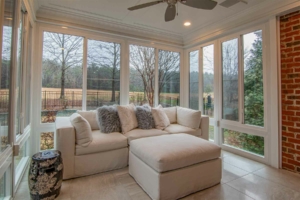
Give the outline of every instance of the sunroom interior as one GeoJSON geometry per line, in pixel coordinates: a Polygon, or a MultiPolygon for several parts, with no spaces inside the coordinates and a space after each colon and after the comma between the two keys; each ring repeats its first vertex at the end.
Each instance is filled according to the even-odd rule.
{"type": "Polygon", "coordinates": [[[300,173],[300,145],[299,102],[299,68],[296,57],[300,55],[295,46],[300,39],[300,16],[299,12],[300,4],[298,0],[250,0],[240,1],[228,8],[220,5],[224,0],[213,0],[219,4],[212,10],[202,10],[188,7],[178,3],[176,16],[173,21],[165,22],[164,15],[166,7],[165,3],[134,11],[129,11],[128,7],[147,2],[147,0],[102,1],[86,0],[1,0],[1,45],[2,49],[0,71],[0,134],[1,138],[0,167],[0,199],[13,198],[30,162],[31,156],[40,151],[55,149],[55,118],[62,116],[69,116],[79,110],[93,110],[104,105],[126,105],[130,103],[137,105],[148,104],[153,107],[160,105],[164,107],[179,106],[200,110],[202,114],[209,116],[209,141],[218,145],[225,151],[259,162],[274,168],[300,173]],[[291,46],[291,62],[284,51],[291,46]],[[293,97],[286,96],[288,89],[292,90],[293,97]],[[184,26],[187,21],[190,25],[184,26]]]}

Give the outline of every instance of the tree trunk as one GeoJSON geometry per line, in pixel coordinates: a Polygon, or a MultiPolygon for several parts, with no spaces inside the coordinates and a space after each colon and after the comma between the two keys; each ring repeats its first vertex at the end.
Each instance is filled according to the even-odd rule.
{"type": "Polygon", "coordinates": [[[61,90],[60,99],[64,99],[65,93],[65,71],[66,70],[62,69],[61,78],[61,90]]]}
{"type": "Polygon", "coordinates": [[[65,37],[63,34],[62,39],[62,43],[61,41],[62,46],[61,48],[62,54],[62,58],[61,73],[61,92],[60,99],[64,99],[65,95],[65,69],[66,71],[65,67],[66,69],[65,62],[64,47],[64,43],[65,37]]]}

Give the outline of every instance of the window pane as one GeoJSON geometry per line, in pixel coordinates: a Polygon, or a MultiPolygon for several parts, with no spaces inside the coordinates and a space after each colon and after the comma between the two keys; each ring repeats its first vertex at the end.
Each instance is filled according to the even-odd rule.
{"type": "Polygon", "coordinates": [[[43,150],[54,149],[54,132],[42,132],[40,138],[40,150],[43,150]]]}
{"type": "Polygon", "coordinates": [[[179,98],[180,100],[180,53],[176,52],[167,51],[161,50],[159,50],[159,63],[158,67],[159,73],[159,89],[158,93],[159,97],[159,104],[160,104],[164,107],[168,107],[180,105],[179,98]]]}
{"type": "Polygon", "coordinates": [[[134,45],[130,45],[130,87],[129,102],[138,105],[142,104],[147,103],[151,106],[155,105],[154,104],[154,94],[155,62],[155,49],[153,48],[141,46],[134,45]]]}
{"type": "Polygon", "coordinates": [[[9,199],[11,198],[9,198],[11,194],[11,179],[10,168],[8,168],[0,179],[0,200],[9,199]]]}
{"type": "Polygon", "coordinates": [[[189,74],[190,78],[189,97],[189,106],[192,110],[193,109],[199,110],[199,51],[194,51],[189,53],[189,58],[190,76],[189,74]]]}
{"type": "Polygon", "coordinates": [[[87,73],[87,110],[91,110],[95,109],[100,106],[104,105],[108,105],[119,104],[120,100],[120,49],[121,45],[116,43],[105,42],[93,40],[88,40],[88,56],[87,60],[88,64],[87,73]]]}
{"type": "Polygon", "coordinates": [[[44,32],[43,51],[42,76],[42,110],[41,117],[42,123],[47,123],[55,121],[56,116],[69,116],[73,113],[82,108],[82,67],[83,45],[83,38],[81,37],[63,34],[47,32],[44,32]]]}
{"type": "Polygon", "coordinates": [[[14,1],[10,0],[11,1],[5,1],[4,16],[3,22],[2,41],[2,49],[0,71],[0,139],[1,145],[0,152],[4,151],[9,143],[8,138],[8,129],[9,107],[9,94],[10,78],[11,58],[12,36],[13,17],[14,1]]]}
{"type": "Polygon", "coordinates": [[[27,45],[28,43],[27,50],[28,54],[27,55],[26,75],[26,80],[25,97],[26,95],[25,104],[25,127],[30,124],[31,120],[30,118],[31,102],[31,70],[32,64],[31,66],[32,41],[32,28],[29,24],[29,29],[28,38],[27,45]]]}
{"type": "Polygon", "coordinates": [[[224,139],[223,143],[227,145],[231,146],[247,151],[260,155],[264,156],[264,137],[251,135],[245,133],[241,133],[239,132],[226,129],[223,129],[223,139],[224,139]]]}
{"type": "Polygon", "coordinates": [[[214,126],[211,126],[210,124],[209,129],[209,140],[214,140],[214,126]]]}
{"type": "Polygon", "coordinates": [[[205,115],[212,117],[214,116],[214,45],[209,45],[211,46],[204,47],[203,50],[203,102],[204,106],[203,110],[205,115]]]}
{"type": "Polygon", "coordinates": [[[19,175],[23,174],[21,173],[24,168],[25,164],[26,164],[27,160],[29,157],[27,154],[28,143],[28,139],[23,145],[24,146],[21,146],[19,150],[19,154],[16,156],[14,156],[14,162],[15,178],[15,183],[17,183],[18,179],[22,177],[19,175]]]}
{"type": "Polygon", "coordinates": [[[255,32],[244,35],[243,34],[244,54],[244,123],[249,125],[264,126],[264,107],[263,84],[263,76],[262,39],[262,31],[260,30],[255,32]]]}
{"type": "Polygon", "coordinates": [[[232,39],[234,40],[227,41],[222,43],[222,69],[223,75],[222,73],[223,90],[222,92],[223,96],[222,100],[223,108],[222,114],[224,119],[236,121],[239,121],[238,108],[238,53],[238,39],[232,39]]]}

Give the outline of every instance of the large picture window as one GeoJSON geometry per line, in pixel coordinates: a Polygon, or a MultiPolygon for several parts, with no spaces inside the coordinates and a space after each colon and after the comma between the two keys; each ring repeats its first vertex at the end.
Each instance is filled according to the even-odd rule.
{"type": "Polygon", "coordinates": [[[210,117],[214,117],[214,96],[215,98],[214,91],[214,45],[208,45],[210,46],[203,47],[203,93],[203,108],[204,114],[209,116],[210,117]]]}
{"type": "Polygon", "coordinates": [[[159,102],[163,107],[167,107],[176,106],[180,104],[179,99],[180,101],[180,54],[177,52],[167,51],[163,50],[159,50],[159,64],[158,68],[159,74],[159,88],[158,90],[159,102]]]}
{"type": "Polygon", "coordinates": [[[121,45],[117,43],[104,42],[93,40],[88,40],[88,45],[87,64],[88,62],[87,71],[87,110],[93,110],[103,105],[111,105],[120,103],[120,59],[121,51],[120,53],[121,45]]]}
{"type": "Polygon", "coordinates": [[[43,49],[42,78],[42,110],[41,117],[42,123],[47,123],[55,121],[56,116],[68,116],[82,108],[82,70],[83,48],[83,38],[76,36],[64,34],[48,32],[44,32],[43,49]]]}
{"type": "Polygon", "coordinates": [[[151,106],[155,105],[154,104],[154,100],[155,82],[154,83],[155,75],[155,49],[150,47],[141,46],[133,45],[129,45],[130,53],[130,73],[129,77],[130,81],[129,89],[130,87],[129,102],[138,105],[142,104],[147,103],[151,106]]]}
{"type": "Polygon", "coordinates": [[[199,110],[199,51],[197,50],[198,51],[193,51],[189,53],[189,68],[190,72],[189,77],[189,107],[193,109],[199,110]]]}

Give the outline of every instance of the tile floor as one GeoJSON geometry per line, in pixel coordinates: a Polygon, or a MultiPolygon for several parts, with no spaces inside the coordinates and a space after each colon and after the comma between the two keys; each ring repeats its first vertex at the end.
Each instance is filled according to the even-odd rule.
{"type": "MultiPolygon", "coordinates": [[[[184,200],[217,200],[221,199],[232,200],[256,199],[269,200],[300,200],[300,175],[283,170],[278,170],[240,156],[223,151],[222,153],[223,161],[223,174],[221,183],[213,187],[185,197],[184,200]]],[[[149,196],[142,190],[128,173],[128,168],[117,170],[105,173],[64,181],[62,185],[61,192],[57,200],[145,200],[150,200],[149,196]]],[[[17,200],[25,200],[30,199],[27,181],[27,174],[25,174],[14,199],[17,200]]]]}

